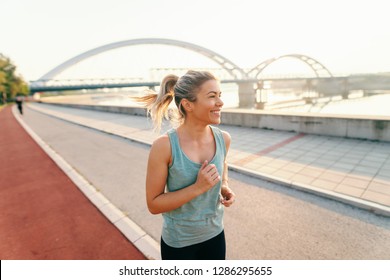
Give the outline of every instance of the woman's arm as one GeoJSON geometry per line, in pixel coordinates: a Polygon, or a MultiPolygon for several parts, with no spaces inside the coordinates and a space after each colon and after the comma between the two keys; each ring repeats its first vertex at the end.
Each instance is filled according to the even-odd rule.
{"type": "Polygon", "coordinates": [[[171,211],[183,205],[211,188],[217,184],[220,178],[215,165],[204,162],[199,171],[197,181],[192,185],[186,187],[174,192],[165,192],[165,188],[168,174],[168,169],[171,159],[171,151],[169,139],[167,135],[163,135],[156,140],[153,144],[150,151],[148,162],[146,181],[146,198],[149,211],[153,214],[157,214],[171,211]]]}
{"type": "MultiPolygon", "coordinates": [[[[229,188],[228,183],[229,182],[228,177],[228,166],[226,156],[225,158],[224,165],[224,169],[222,179],[221,193],[222,197],[221,202],[224,206],[228,207],[232,205],[235,199],[235,195],[233,191],[229,188]]],[[[227,156],[229,150],[231,141],[231,137],[229,133],[223,131],[223,136],[225,141],[226,149],[226,154],[227,156]]]]}

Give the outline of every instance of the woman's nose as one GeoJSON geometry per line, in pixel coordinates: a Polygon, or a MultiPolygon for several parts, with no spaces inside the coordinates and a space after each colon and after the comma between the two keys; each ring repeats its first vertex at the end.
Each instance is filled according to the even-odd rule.
{"type": "Polygon", "coordinates": [[[220,97],[218,97],[217,101],[217,105],[221,107],[225,104],[224,103],[220,97]]]}

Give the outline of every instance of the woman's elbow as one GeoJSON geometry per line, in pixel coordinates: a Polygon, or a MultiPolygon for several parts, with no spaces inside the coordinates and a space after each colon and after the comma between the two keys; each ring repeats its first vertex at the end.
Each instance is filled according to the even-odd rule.
{"type": "Polygon", "coordinates": [[[149,212],[154,215],[160,214],[163,212],[161,211],[160,210],[160,209],[151,203],[149,203],[147,204],[149,212]]]}
{"type": "Polygon", "coordinates": [[[156,209],[152,208],[148,208],[150,213],[154,215],[161,214],[161,212],[156,209]]]}

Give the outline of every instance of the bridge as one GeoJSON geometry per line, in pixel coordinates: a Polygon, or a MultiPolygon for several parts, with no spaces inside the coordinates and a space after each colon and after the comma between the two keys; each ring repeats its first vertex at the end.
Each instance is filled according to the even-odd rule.
{"type": "MultiPolygon", "coordinates": [[[[368,86],[360,81],[356,87],[356,77],[347,77],[343,76],[335,77],[323,64],[311,57],[300,54],[288,54],[268,59],[251,69],[243,69],[238,66],[227,58],[209,49],[187,42],[169,39],[153,38],[145,38],[117,42],[95,48],[74,57],[64,62],[48,72],[36,81],[30,81],[30,93],[40,92],[73,90],[129,87],[148,87],[153,88],[159,85],[162,78],[148,81],[140,78],[102,79],[58,80],[54,78],[65,70],[86,59],[96,55],[113,49],[138,45],[166,45],[180,47],[200,54],[210,59],[221,67],[210,70],[220,78],[222,83],[235,83],[238,85],[239,103],[239,107],[253,107],[256,93],[265,89],[265,84],[272,83],[273,87],[281,86],[284,82],[294,82],[300,87],[308,91],[314,91],[323,96],[328,95],[340,94],[346,97],[349,91],[357,89],[362,90],[373,90],[372,86],[368,86]],[[306,64],[313,71],[311,76],[274,77],[265,76],[263,72],[269,66],[279,60],[285,58],[291,58],[296,59],[306,64]]],[[[390,76],[381,77],[380,88],[374,87],[376,89],[390,89],[390,76]]],[[[182,72],[185,69],[174,69],[164,68],[157,71],[169,73],[182,72]]],[[[371,77],[363,77],[364,83],[371,77]]],[[[362,81],[362,76],[357,79],[362,81]]]]}
{"type": "Polygon", "coordinates": [[[34,93],[37,92],[67,91],[87,89],[95,89],[112,88],[135,87],[149,87],[151,88],[159,85],[161,83],[157,81],[145,81],[144,79],[122,78],[116,78],[114,79],[76,79],[54,80],[39,80],[30,82],[30,92],[34,93]]]}

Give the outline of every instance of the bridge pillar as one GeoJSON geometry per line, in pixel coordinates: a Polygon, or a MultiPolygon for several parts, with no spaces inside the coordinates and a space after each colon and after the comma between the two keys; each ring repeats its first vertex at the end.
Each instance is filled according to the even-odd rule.
{"type": "Polygon", "coordinates": [[[342,98],[344,99],[348,99],[349,93],[349,83],[348,78],[344,78],[342,84],[342,98]]]}
{"type": "Polygon", "coordinates": [[[304,99],[306,104],[313,104],[313,100],[315,97],[315,93],[313,89],[312,80],[310,79],[306,79],[305,85],[303,87],[304,96],[303,99],[304,99]]]}
{"type": "Polygon", "coordinates": [[[256,100],[254,85],[254,83],[252,82],[239,82],[238,85],[239,103],[239,107],[242,108],[253,108],[256,100]]]}
{"type": "Polygon", "coordinates": [[[262,81],[258,81],[257,84],[254,85],[258,87],[255,88],[255,99],[256,97],[255,108],[258,109],[265,109],[266,104],[268,101],[268,86],[266,90],[264,87],[264,82],[262,81]]]}

